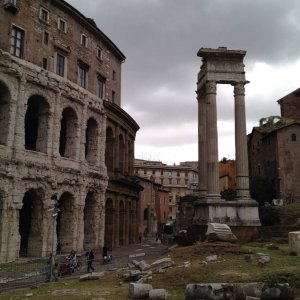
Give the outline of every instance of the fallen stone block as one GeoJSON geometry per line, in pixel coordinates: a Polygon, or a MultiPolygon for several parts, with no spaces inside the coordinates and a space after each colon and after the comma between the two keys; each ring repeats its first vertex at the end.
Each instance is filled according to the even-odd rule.
{"type": "Polygon", "coordinates": [[[174,260],[173,262],[171,258],[164,258],[160,259],[156,261],[151,264],[151,270],[153,271],[157,271],[161,269],[172,267],[174,264],[174,260]]]}
{"type": "Polygon", "coordinates": [[[207,263],[216,262],[218,261],[218,256],[216,255],[210,255],[212,256],[207,256],[205,259],[205,260],[207,263]]]}
{"type": "Polygon", "coordinates": [[[99,278],[104,276],[104,272],[93,272],[91,273],[82,275],[81,277],[80,275],[80,281],[96,280],[99,279],[99,278]]]}
{"type": "Polygon", "coordinates": [[[167,293],[165,289],[152,289],[151,291],[150,289],[149,295],[149,299],[154,300],[163,300],[167,299],[167,293]]]}
{"type": "Polygon", "coordinates": [[[128,282],[129,281],[138,281],[142,276],[142,272],[139,270],[133,270],[128,273],[124,274],[124,281],[128,282]]]}
{"type": "Polygon", "coordinates": [[[205,284],[189,284],[186,286],[185,293],[185,300],[197,300],[201,299],[206,300],[204,299],[211,300],[220,300],[233,299],[233,285],[231,284],[217,283],[207,283],[205,284]]]}
{"type": "Polygon", "coordinates": [[[235,283],[234,286],[234,299],[242,299],[240,300],[246,299],[247,296],[256,298],[255,297],[260,299],[262,292],[263,286],[264,288],[265,283],[261,282],[252,282],[248,283],[235,283]]]}
{"type": "Polygon", "coordinates": [[[206,233],[208,241],[222,241],[235,242],[237,241],[237,237],[233,234],[230,228],[227,224],[215,223],[208,223],[207,231],[206,233]]]}
{"type": "Polygon", "coordinates": [[[148,264],[143,260],[139,262],[139,266],[138,266],[141,271],[149,270],[150,269],[150,265],[148,264]]]}
{"type": "Polygon", "coordinates": [[[283,300],[289,300],[294,299],[294,292],[291,287],[287,283],[283,284],[270,284],[266,283],[263,288],[263,290],[260,299],[263,300],[274,300],[278,299],[283,300]]]}
{"type": "Polygon", "coordinates": [[[132,299],[148,299],[150,290],[152,290],[152,285],[148,284],[140,283],[130,283],[129,286],[129,297],[132,299]]]}

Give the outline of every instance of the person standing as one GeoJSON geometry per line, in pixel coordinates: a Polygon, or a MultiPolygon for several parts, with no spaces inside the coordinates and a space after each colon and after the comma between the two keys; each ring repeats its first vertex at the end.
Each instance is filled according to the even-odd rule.
{"type": "Polygon", "coordinates": [[[94,258],[94,254],[93,250],[88,247],[88,250],[85,255],[87,258],[87,272],[90,273],[90,270],[94,271],[94,267],[92,265],[94,258]]]}

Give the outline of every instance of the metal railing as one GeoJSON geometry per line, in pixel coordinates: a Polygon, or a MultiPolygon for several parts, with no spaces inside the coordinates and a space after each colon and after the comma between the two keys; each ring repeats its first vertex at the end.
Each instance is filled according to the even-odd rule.
{"type": "MultiPolygon", "coordinates": [[[[43,258],[39,259],[30,259],[22,259],[16,262],[0,264],[0,292],[18,288],[37,286],[48,281],[50,273],[50,266],[46,264],[48,259],[43,258]]],[[[108,263],[104,263],[102,258],[100,259],[96,258],[92,264],[96,272],[112,270],[118,268],[126,267],[129,262],[136,259],[137,261],[154,259],[159,256],[164,254],[168,251],[166,246],[165,248],[148,250],[140,253],[130,253],[126,255],[118,255],[114,256],[112,252],[112,260],[108,263]]],[[[60,281],[61,278],[74,277],[87,273],[87,262],[85,257],[81,255],[80,262],[80,267],[74,269],[74,272],[70,271],[60,276],[59,271],[62,263],[66,256],[62,255],[56,257],[56,265],[54,271],[60,281]]],[[[51,281],[55,281],[51,275],[51,281]]]]}

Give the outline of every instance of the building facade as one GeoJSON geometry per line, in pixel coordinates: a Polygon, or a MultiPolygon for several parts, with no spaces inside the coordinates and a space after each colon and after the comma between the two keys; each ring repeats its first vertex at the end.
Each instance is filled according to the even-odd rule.
{"type": "Polygon", "coordinates": [[[187,195],[189,184],[198,182],[198,172],[194,167],[187,163],[182,163],[179,165],[167,165],[160,162],[135,159],[135,165],[134,163],[135,172],[138,176],[150,179],[151,177],[154,182],[162,185],[165,188],[169,190],[169,218],[175,219],[178,212],[178,206],[180,197],[187,195]]]}
{"type": "MultiPolygon", "coordinates": [[[[94,21],[85,17],[78,11],[63,0],[48,1],[44,0],[5,1],[0,10],[0,184],[0,261],[11,261],[23,255],[30,256],[45,256],[56,248],[56,243],[60,241],[63,253],[71,250],[80,251],[89,246],[97,250],[103,245],[105,232],[105,215],[107,200],[111,194],[106,195],[106,190],[109,183],[105,157],[106,135],[112,119],[118,131],[114,131],[115,139],[126,140],[127,145],[122,144],[114,156],[114,161],[123,161],[124,169],[117,171],[127,176],[125,168],[133,170],[133,143],[138,126],[120,107],[121,65],[125,57],[112,41],[98,29],[94,21]],[[119,158],[120,148],[123,158],[119,158]],[[104,102],[112,103],[105,107],[104,102]],[[117,118],[124,117],[122,122],[117,118]]],[[[129,203],[124,203],[130,198],[122,197],[123,201],[113,203],[112,208],[115,214],[124,216],[124,231],[117,244],[125,244],[135,239],[137,226],[134,222],[129,225],[129,216],[136,209],[139,187],[135,184],[129,203]]],[[[122,186],[117,192],[122,193],[122,186]]]]}
{"type": "Polygon", "coordinates": [[[250,174],[250,181],[254,190],[259,184],[261,190],[269,196],[266,200],[270,201],[274,199],[282,199],[284,203],[300,202],[300,160],[299,156],[300,150],[300,107],[299,94],[300,88],[278,100],[281,111],[281,117],[275,117],[279,120],[274,123],[274,117],[266,118],[266,121],[258,127],[254,127],[252,131],[248,136],[248,142],[250,174]]]}
{"type": "Polygon", "coordinates": [[[169,210],[169,191],[160,184],[154,182],[152,178],[149,179],[138,176],[135,177],[144,190],[140,191],[140,200],[138,206],[139,230],[139,235],[147,237],[148,236],[154,237],[156,233],[161,231],[163,226],[166,222],[168,218],[169,210]]]}

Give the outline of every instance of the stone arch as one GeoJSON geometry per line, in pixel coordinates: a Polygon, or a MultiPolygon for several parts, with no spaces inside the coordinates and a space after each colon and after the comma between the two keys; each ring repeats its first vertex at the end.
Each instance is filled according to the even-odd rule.
{"type": "Polygon", "coordinates": [[[19,225],[20,243],[20,247],[19,256],[37,256],[41,255],[42,249],[42,240],[43,234],[42,230],[43,212],[43,194],[41,190],[29,189],[31,190],[26,191],[23,198],[23,204],[19,214],[19,225]]]}
{"type": "Polygon", "coordinates": [[[60,155],[67,158],[76,159],[77,150],[78,146],[78,118],[76,113],[71,107],[67,107],[63,110],[62,115],[61,122],[59,150],[60,155]]]}
{"type": "Polygon", "coordinates": [[[89,118],[87,122],[86,130],[86,134],[85,153],[85,157],[88,162],[94,165],[97,161],[98,135],[98,125],[95,119],[93,118],[89,118]]]}
{"type": "Polygon", "coordinates": [[[73,208],[75,200],[74,195],[69,192],[64,192],[58,201],[58,205],[59,211],[57,216],[56,231],[57,237],[57,241],[59,241],[62,246],[62,251],[65,252],[71,251],[73,248],[73,236],[75,227],[73,213],[73,208]]]}
{"type": "Polygon", "coordinates": [[[4,224],[3,225],[4,215],[3,217],[4,211],[4,205],[3,194],[1,190],[0,191],[0,221],[1,219],[0,224],[0,255],[1,253],[1,249],[3,244],[1,243],[3,243],[2,238],[2,230],[3,230],[2,228],[4,224]]]}
{"type": "Polygon", "coordinates": [[[119,203],[119,244],[120,246],[125,244],[125,234],[126,230],[125,229],[125,205],[123,200],[122,199],[119,203]]]}
{"type": "Polygon", "coordinates": [[[28,100],[27,104],[27,108],[25,116],[25,149],[30,150],[47,153],[47,141],[49,124],[50,108],[48,102],[42,96],[36,95],[32,95],[28,100]]]}
{"type": "Polygon", "coordinates": [[[8,88],[4,83],[0,81],[0,145],[7,145],[7,140],[9,128],[9,109],[11,96],[8,88]]]}
{"type": "Polygon", "coordinates": [[[114,225],[114,220],[115,222],[114,214],[113,203],[112,199],[108,198],[106,201],[105,208],[105,236],[104,243],[110,248],[112,248],[113,244],[114,236],[114,229],[113,231],[114,225]]]}
{"type": "Polygon", "coordinates": [[[105,162],[107,169],[107,171],[112,172],[114,168],[114,161],[115,143],[114,134],[112,129],[111,127],[107,127],[106,132],[106,138],[105,157],[105,162]]]}
{"type": "Polygon", "coordinates": [[[89,247],[93,248],[95,244],[96,238],[96,233],[95,231],[96,227],[95,208],[97,204],[96,196],[94,192],[90,191],[87,194],[85,201],[84,212],[84,249],[86,249],[89,247]]]}
{"type": "Polygon", "coordinates": [[[133,213],[132,202],[130,201],[128,205],[129,213],[129,229],[128,227],[129,233],[129,242],[130,244],[134,243],[134,234],[133,230],[134,226],[133,213]]]}
{"type": "Polygon", "coordinates": [[[124,138],[122,134],[120,134],[119,137],[119,169],[120,173],[124,173],[125,169],[125,143],[124,138]]]}
{"type": "Polygon", "coordinates": [[[128,171],[129,175],[133,175],[133,171],[134,159],[133,146],[133,142],[130,140],[128,140],[128,171]]]}

